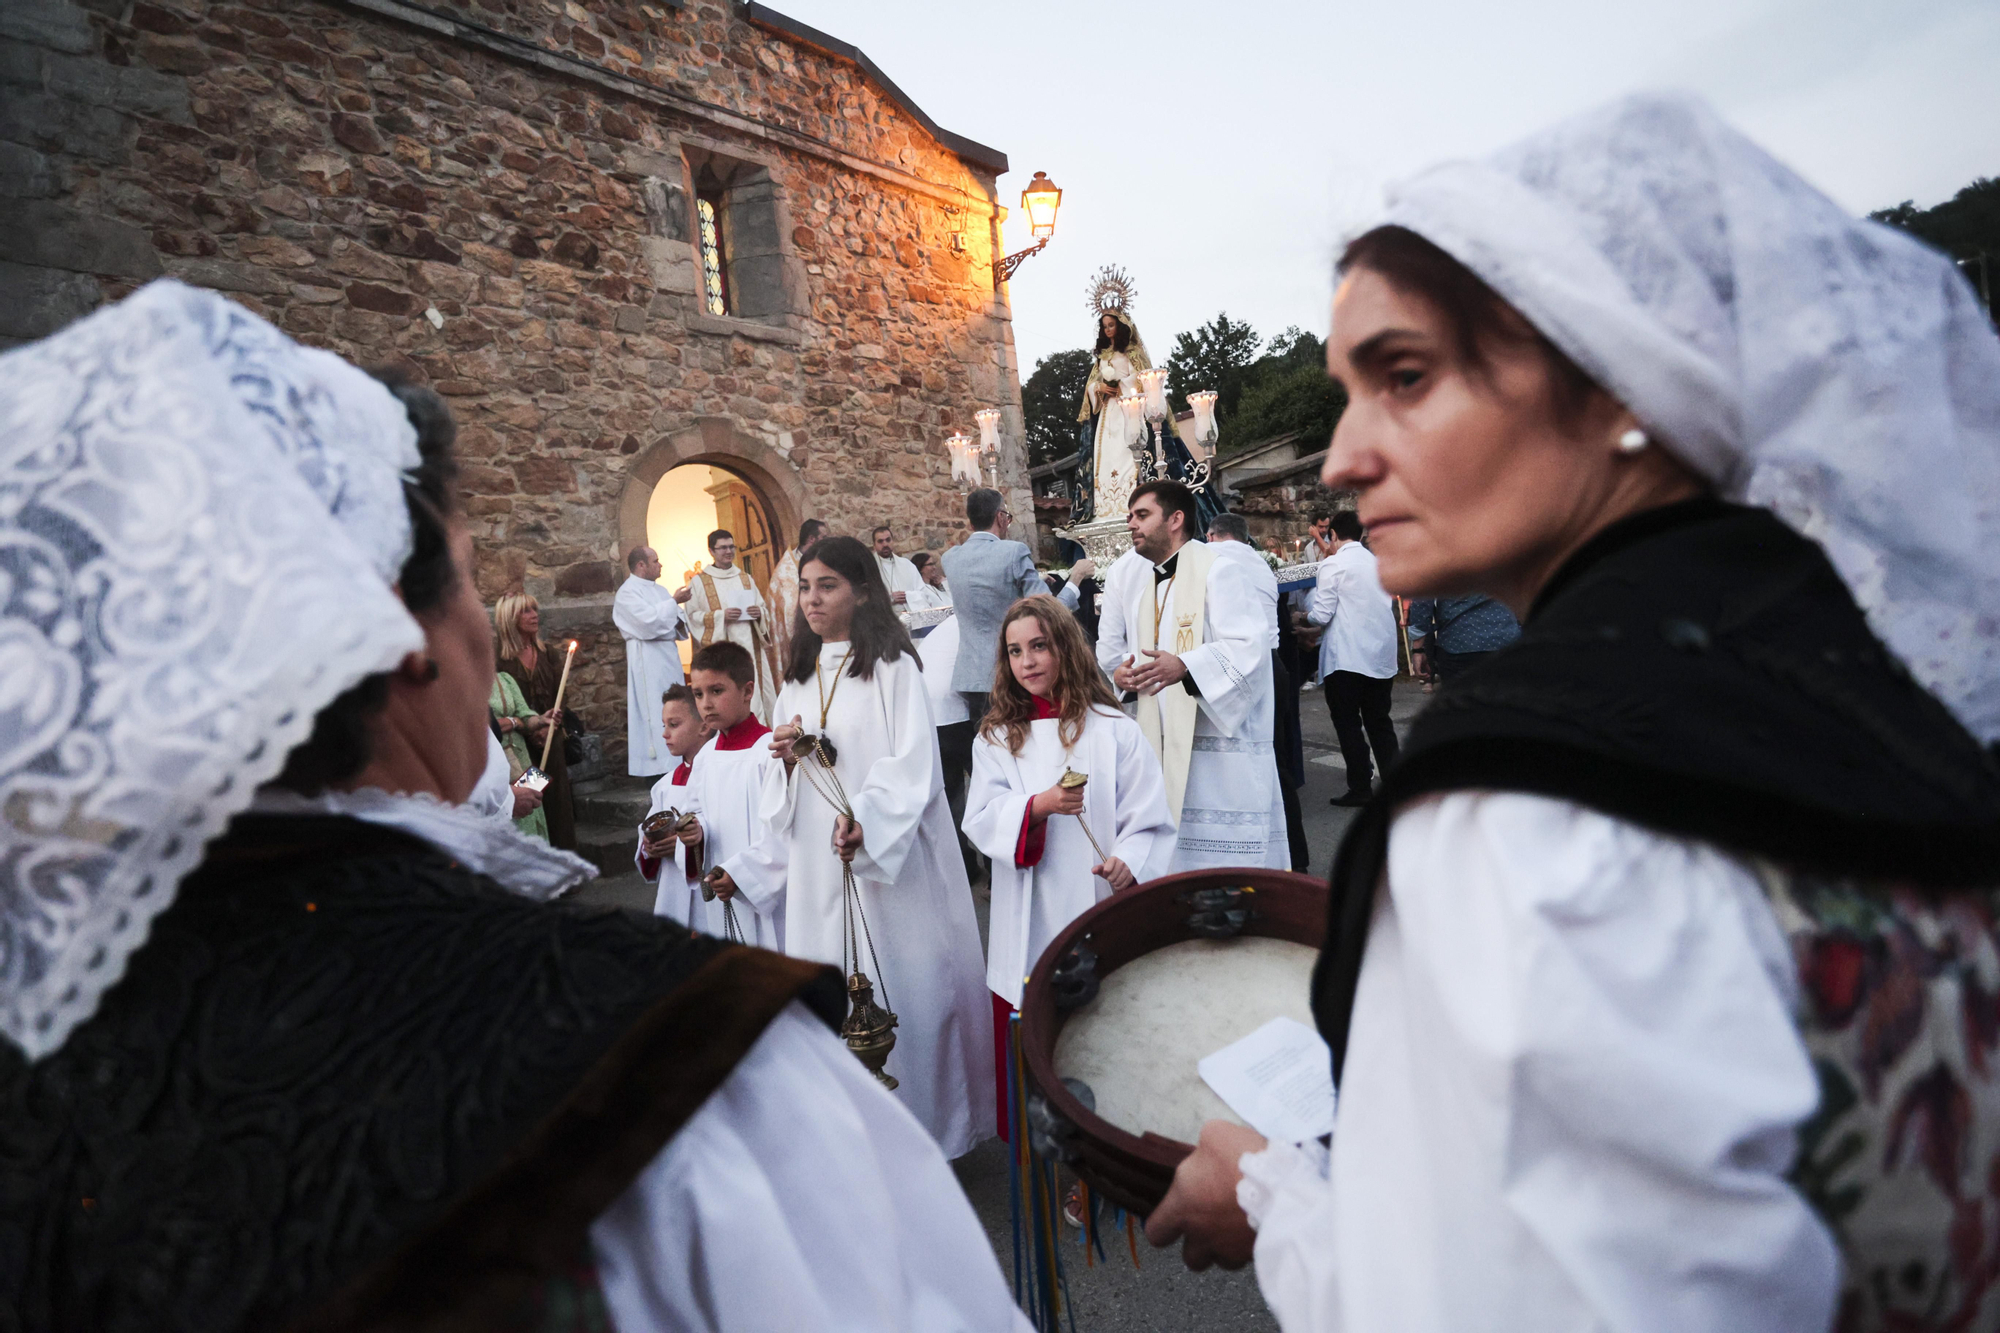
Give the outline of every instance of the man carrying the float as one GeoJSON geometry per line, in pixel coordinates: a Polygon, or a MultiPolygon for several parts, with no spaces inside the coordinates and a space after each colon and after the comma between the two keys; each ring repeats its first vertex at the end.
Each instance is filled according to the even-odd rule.
{"type": "Polygon", "coordinates": [[[750,653],[757,672],[754,715],[767,726],[770,722],[778,674],[777,660],[772,638],[774,618],[767,600],[747,571],[736,565],[736,544],[732,532],[719,528],[707,537],[712,562],[697,572],[690,584],[691,596],[686,608],[697,648],[724,641],[736,643],[750,653]]]}
{"type": "Polygon", "coordinates": [[[1245,570],[1191,537],[1198,523],[1195,496],[1179,482],[1155,481],[1137,487],[1129,500],[1127,522],[1134,549],[1115,563],[1107,576],[1096,656],[1120,691],[1137,697],[1137,719],[1162,762],[1178,836],[1172,871],[1215,866],[1289,867],[1289,849],[1273,744],[1274,705],[1268,631],[1262,605],[1245,570]]]}

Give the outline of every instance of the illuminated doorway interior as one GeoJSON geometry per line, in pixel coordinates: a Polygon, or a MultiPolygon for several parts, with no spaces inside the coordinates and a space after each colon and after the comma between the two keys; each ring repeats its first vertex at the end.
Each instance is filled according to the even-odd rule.
{"type": "MultiPolygon", "coordinates": [[[[653,488],[647,511],[647,539],[664,563],[660,583],[678,590],[708,561],[706,539],[711,530],[728,529],[736,538],[739,565],[747,570],[766,598],[770,598],[770,577],[777,557],[767,505],[752,485],[732,472],[703,463],[680,465],[668,471],[653,488]]],[[[684,668],[692,654],[691,641],[680,643],[684,668]]]]}

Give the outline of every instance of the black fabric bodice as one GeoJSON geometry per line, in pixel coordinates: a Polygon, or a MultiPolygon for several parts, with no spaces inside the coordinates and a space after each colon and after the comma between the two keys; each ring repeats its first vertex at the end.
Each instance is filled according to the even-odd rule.
{"type": "Polygon", "coordinates": [[[496,1326],[480,1318],[587,1251],[587,1225],[653,1157],[789,998],[804,998],[831,1023],[840,1017],[840,984],[832,972],[702,938],[653,917],[524,900],[404,834],[345,819],[243,817],[212,847],[94,1015],[54,1054],[32,1065],[10,1046],[0,1051],[0,1277],[6,1325],[18,1330],[197,1330],[496,1326]]]}
{"type": "Polygon", "coordinates": [[[1606,529],[1575,554],[1542,591],[1519,638],[1450,684],[1416,720],[1384,783],[1344,837],[1332,874],[1328,940],[1314,978],[1314,1011],[1339,1073],[1372,908],[1395,809],[1422,795],[1469,788],[1555,796],[1670,835],[1691,837],[1803,871],[1948,889],[2000,883],[2000,765],[1878,640],[1821,549],[1765,511],[1703,498],[1645,512],[1606,529]]]}

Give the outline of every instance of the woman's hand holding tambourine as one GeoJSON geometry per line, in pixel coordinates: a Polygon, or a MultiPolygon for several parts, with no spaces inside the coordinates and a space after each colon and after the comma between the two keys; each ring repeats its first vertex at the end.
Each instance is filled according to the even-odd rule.
{"type": "Polygon", "coordinates": [[[1198,1272],[1216,1264],[1230,1270],[1240,1269],[1252,1259],[1256,1235],[1237,1200],[1237,1185],[1242,1177],[1239,1162],[1243,1154],[1265,1150],[1269,1142],[1255,1131],[1228,1121],[1212,1120],[1203,1125],[1195,1151],[1179,1163],[1170,1190],[1145,1223],[1148,1242],[1160,1248],[1182,1239],[1184,1263],[1198,1272]]]}

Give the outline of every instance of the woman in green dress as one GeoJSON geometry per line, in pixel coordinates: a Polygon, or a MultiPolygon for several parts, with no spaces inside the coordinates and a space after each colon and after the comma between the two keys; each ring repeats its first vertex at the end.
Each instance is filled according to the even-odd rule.
{"type": "MultiPolygon", "coordinates": [[[[529,743],[539,743],[547,731],[547,719],[529,707],[514,676],[505,671],[497,671],[488,701],[494,726],[509,763],[511,785],[536,762],[529,743]]],[[[538,806],[513,822],[522,833],[548,840],[547,818],[542,807],[538,806]]]]}
{"type": "Polygon", "coordinates": [[[539,605],[534,597],[518,593],[501,597],[495,608],[495,625],[498,641],[498,672],[512,677],[528,706],[559,728],[554,743],[548,746],[547,762],[541,765],[550,782],[543,792],[542,812],[546,818],[546,836],[554,847],[574,851],[576,839],[571,787],[563,745],[562,715],[553,708],[563,669],[562,654],[551,653],[539,638],[539,605]]]}

